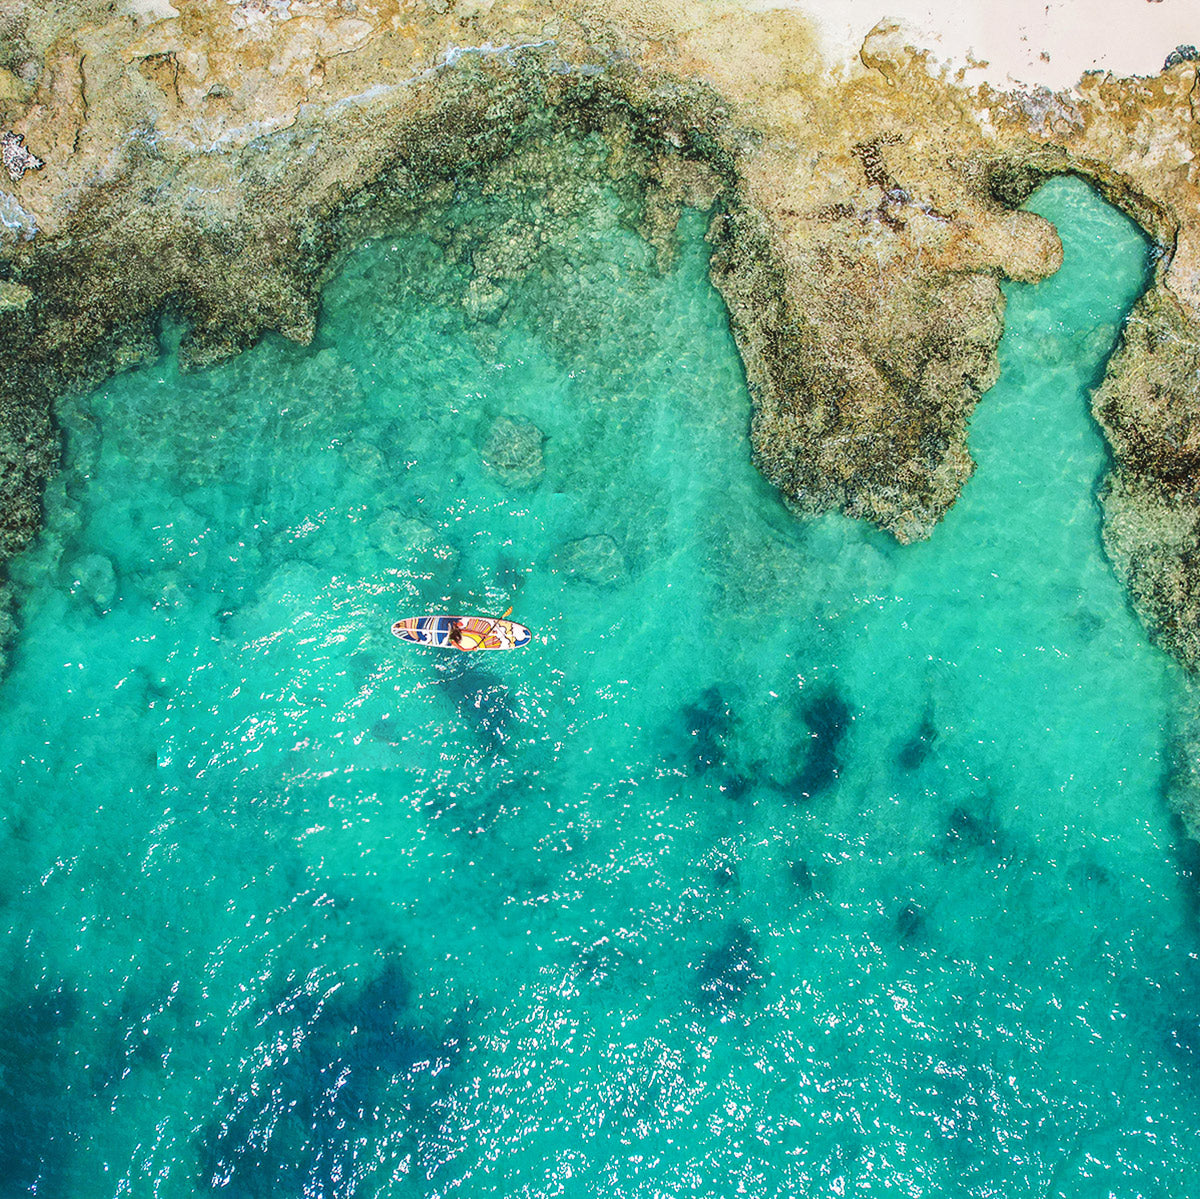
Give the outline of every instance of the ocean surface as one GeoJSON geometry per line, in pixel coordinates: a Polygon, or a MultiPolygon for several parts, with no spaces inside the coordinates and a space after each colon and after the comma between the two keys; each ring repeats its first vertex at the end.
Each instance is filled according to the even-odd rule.
{"type": "MultiPolygon", "coordinates": [[[[843,517],[795,520],[748,460],[749,399],[722,305],[707,279],[706,217],[685,212],[669,272],[623,220],[621,202],[596,181],[546,267],[481,298],[449,230],[374,240],[353,252],[326,293],[316,342],[306,349],[272,337],[224,366],[181,376],[170,326],[159,357],[61,405],[66,467],[48,491],[45,531],[12,569],[21,606],[0,695],[0,1195],[64,1197],[677,1196],[1182,1197],[1200,1195],[1200,877],[1164,797],[1179,677],[1138,625],[1102,553],[1096,492],[1106,455],[1086,398],[1148,273],[1148,247],[1135,228],[1077,180],[1054,180],[1029,205],[1057,223],[1067,251],[1062,272],[1038,286],[1009,286],[1002,375],[970,426],[978,471],[930,542],[906,548],[843,517]],[[470,656],[405,647],[388,630],[400,615],[504,611],[535,630],[526,651],[470,656]]],[[[539,214],[502,196],[463,193],[449,221],[529,229],[539,214]]]]}

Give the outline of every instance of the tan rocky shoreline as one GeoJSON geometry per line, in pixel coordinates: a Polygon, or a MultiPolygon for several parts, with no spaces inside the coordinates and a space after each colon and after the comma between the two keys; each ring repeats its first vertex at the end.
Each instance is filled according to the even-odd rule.
{"type": "MultiPolygon", "coordinates": [[[[11,180],[0,191],[0,561],[20,549],[38,525],[40,492],[58,462],[53,398],[155,353],[157,320],[168,310],[189,323],[182,357],[194,366],[237,352],[270,328],[303,343],[313,336],[321,287],[343,247],[448,202],[456,179],[597,131],[610,147],[604,170],[630,195],[644,233],[665,253],[680,204],[714,206],[712,275],[726,302],[756,408],[751,436],[757,465],[799,511],[839,508],[910,540],[929,535],[971,473],[965,419],[994,378],[1004,310],[999,279],[1035,280],[1056,269],[1062,252],[1050,225],[1015,208],[1044,177],[1068,171],[1086,177],[1145,228],[1160,249],[1156,273],[1094,403],[1115,459],[1105,498],[1107,547],[1149,628],[1189,668],[1200,667],[1200,195],[1197,63],[1185,55],[1153,79],[1088,76],[1072,92],[975,90],[937,68],[885,22],[865,40],[857,69],[831,77],[801,16],[716,3],[543,5],[478,1],[208,0],[176,10],[163,0],[140,0],[128,7],[11,5],[1,19],[0,118],[11,180]],[[21,171],[25,151],[46,165],[21,171]]],[[[489,297],[526,261],[517,235],[474,262],[473,300],[485,315],[489,297]]]]}

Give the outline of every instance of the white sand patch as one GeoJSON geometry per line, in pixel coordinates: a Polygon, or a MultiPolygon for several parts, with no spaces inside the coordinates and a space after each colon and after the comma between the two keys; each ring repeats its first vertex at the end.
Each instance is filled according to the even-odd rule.
{"type": "Polygon", "coordinates": [[[827,60],[833,70],[856,61],[863,38],[881,20],[894,20],[913,33],[913,41],[952,67],[967,66],[973,61],[987,61],[987,68],[968,72],[967,82],[987,81],[997,86],[1044,85],[1057,89],[1072,87],[1085,71],[1101,69],[1123,76],[1157,74],[1169,52],[1182,43],[1200,46],[1200,0],[937,0],[743,0],[749,10],[787,8],[801,12],[817,25],[827,60]]]}

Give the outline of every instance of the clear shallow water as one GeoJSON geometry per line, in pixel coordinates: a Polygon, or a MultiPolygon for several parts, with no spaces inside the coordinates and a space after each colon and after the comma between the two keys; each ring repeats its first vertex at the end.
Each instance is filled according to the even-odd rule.
{"type": "MultiPolygon", "coordinates": [[[[1177,692],[1167,661],[1147,645],[1101,555],[1094,491],[1104,455],[1085,397],[1145,276],[1146,246],[1127,222],[1076,181],[1060,180],[1035,197],[1066,241],[1066,266],[1046,284],[1010,288],[1002,377],[971,426],[979,471],[931,542],[906,549],[839,517],[795,523],[747,462],[748,400],[719,300],[707,285],[702,218],[685,216],[676,270],[659,278],[650,249],[618,224],[616,200],[597,190],[554,272],[515,286],[499,322],[467,325],[452,298],[467,281],[434,242],[414,236],[364,247],[329,289],[315,346],[270,341],[221,368],[181,378],[171,354],[63,407],[67,467],[48,495],[46,532],[15,568],[23,622],[0,693],[0,915],[4,952],[0,1193],[55,1195],[754,1195],[1175,1196],[1200,1193],[1200,963],[1195,880],[1163,802],[1165,718],[1177,692]],[[395,617],[430,609],[499,611],[511,603],[538,636],[527,652],[464,659],[404,648],[387,631],[395,617]],[[532,420],[544,434],[544,474],[522,488],[487,470],[480,454],[501,416],[532,420]],[[607,535],[591,566],[609,582],[589,582],[575,540],[607,535]]],[[[464,200],[468,216],[507,218],[503,200],[464,200]]]]}

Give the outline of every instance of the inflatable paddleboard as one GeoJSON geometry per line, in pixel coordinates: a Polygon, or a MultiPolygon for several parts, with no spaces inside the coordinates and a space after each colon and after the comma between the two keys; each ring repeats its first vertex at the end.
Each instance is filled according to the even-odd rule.
{"type": "Polygon", "coordinates": [[[499,650],[521,648],[530,642],[532,635],[530,629],[518,623],[504,619],[494,620],[490,617],[438,615],[399,619],[392,627],[393,634],[409,643],[454,649],[449,639],[452,622],[458,622],[462,631],[462,646],[467,649],[499,650]]]}

